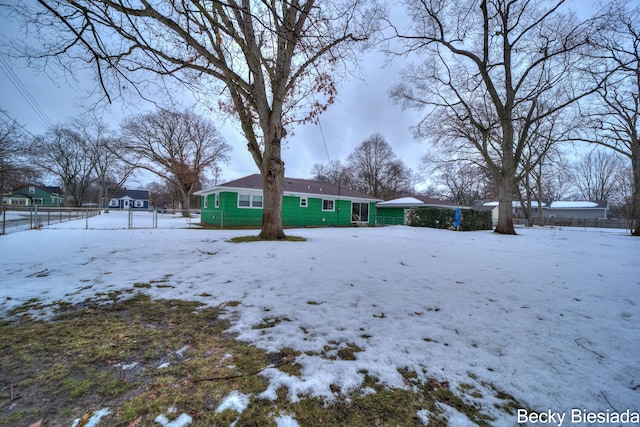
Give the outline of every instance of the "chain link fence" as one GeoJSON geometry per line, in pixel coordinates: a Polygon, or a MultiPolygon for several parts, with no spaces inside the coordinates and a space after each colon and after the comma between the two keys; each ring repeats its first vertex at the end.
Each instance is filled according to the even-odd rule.
{"type": "Polygon", "coordinates": [[[3,206],[0,209],[0,234],[2,235],[14,232],[40,228],[46,226],[72,221],[86,220],[99,214],[98,208],[63,208],[57,207],[53,208],[34,206],[25,207],[3,206]]]}
{"type": "Polygon", "coordinates": [[[34,206],[24,207],[2,206],[0,210],[0,235],[29,230],[50,226],[57,227],[61,224],[65,224],[64,228],[77,229],[143,229],[166,228],[190,228],[200,225],[200,212],[195,210],[190,211],[190,215],[186,217],[182,216],[182,211],[155,210],[151,211],[133,210],[118,210],[110,209],[108,214],[96,207],[66,208],[50,208],[34,206]]]}

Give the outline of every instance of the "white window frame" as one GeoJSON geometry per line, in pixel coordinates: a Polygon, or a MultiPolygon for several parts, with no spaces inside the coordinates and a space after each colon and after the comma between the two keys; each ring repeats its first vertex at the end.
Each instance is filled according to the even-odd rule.
{"type": "Polygon", "coordinates": [[[134,205],[136,208],[140,208],[144,207],[144,204],[142,200],[135,200],[134,205]]]}
{"type": "Polygon", "coordinates": [[[243,209],[263,209],[263,198],[262,194],[256,194],[238,193],[238,208],[243,209]],[[248,197],[248,205],[240,205],[240,200],[241,196],[244,197],[248,197]]]}
{"type": "Polygon", "coordinates": [[[35,194],[36,190],[35,192],[35,186],[29,186],[28,192],[30,193],[28,194],[35,194]]]}
{"type": "Polygon", "coordinates": [[[352,214],[352,222],[359,223],[365,223],[369,222],[370,217],[371,213],[370,204],[367,202],[353,202],[352,200],[352,206],[351,210],[352,214]],[[357,216],[357,220],[353,218],[353,213],[354,207],[356,204],[360,206],[365,205],[367,206],[367,218],[363,219],[361,215],[362,211],[362,208],[359,209],[360,214],[357,216]]]}
{"type": "Polygon", "coordinates": [[[306,197],[300,197],[300,207],[306,208],[307,206],[308,208],[308,198],[306,197]]]}
{"type": "Polygon", "coordinates": [[[203,198],[203,209],[207,209],[208,207],[208,199],[209,195],[204,195],[203,198]]]}
{"type": "Polygon", "coordinates": [[[214,206],[215,208],[219,208],[220,206],[220,195],[219,193],[215,193],[214,196],[214,206]]]}
{"type": "Polygon", "coordinates": [[[109,200],[109,207],[118,207],[119,205],[119,199],[113,198],[109,200]]]}
{"type": "Polygon", "coordinates": [[[322,199],[322,211],[329,212],[334,212],[335,210],[335,200],[333,199],[322,199]],[[331,208],[329,209],[325,208],[325,202],[331,202],[331,208]]]}

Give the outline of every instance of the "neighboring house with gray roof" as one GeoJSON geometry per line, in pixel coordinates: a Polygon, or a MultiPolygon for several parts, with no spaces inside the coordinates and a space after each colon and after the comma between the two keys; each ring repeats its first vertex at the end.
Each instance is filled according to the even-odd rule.
{"type": "MultiPolygon", "coordinates": [[[[562,220],[561,222],[570,224],[572,220],[585,220],[608,219],[608,201],[556,201],[550,202],[546,201],[541,204],[541,211],[544,218],[550,221],[545,221],[545,224],[553,224],[555,220],[562,220]]],[[[474,209],[488,209],[492,210],[493,220],[496,224],[498,215],[498,201],[485,201],[473,206],[474,209]]],[[[519,201],[513,201],[513,208],[514,218],[524,218],[524,210],[519,201]]],[[[539,218],[537,202],[532,201],[533,221],[539,218]]]]}
{"type": "MultiPolygon", "coordinates": [[[[108,203],[110,209],[123,209],[146,210],[150,209],[150,194],[149,190],[130,190],[125,188],[123,189],[118,189],[114,194],[112,189],[108,189],[108,194],[113,194],[108,203]]],[[[105,208],[106,206],[104,198],[102,198],[101,207],[105,208]]]]}
{"type": "MultiPolygon", "coordinates": [[[[324,182],[290,178],[285,178],[283,184],[283,196],[282,219],[284,227],[329,226],[375,225],[375,204],[381,200],[362,193],[324,182]]],[[[201,219],[203,223],[221,227],[259,227],[262,223],[263,193],[262,178],[260,174],[254,174],[206,189],[194,193],[202,197],[201,219]]]]}

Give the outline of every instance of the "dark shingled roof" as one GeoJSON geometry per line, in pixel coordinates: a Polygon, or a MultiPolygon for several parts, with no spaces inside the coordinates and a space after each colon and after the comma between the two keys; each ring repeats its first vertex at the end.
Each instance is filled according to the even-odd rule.
{"type": "MultiPolygon", "coordinates": [[[[149,190],[138,190],[118,189],[112,197],[112,198],[117,199],[122,198],[128,196],[135,200],[149,200],[149,190]]],[[[112,189],[108,189],[109,193],[111,193],[112,189]]]]}
{"type": "MultiPolygon", "coordinates": [[[[338,197],[355,198],[361,198],[375,200],[380,200],[369,195],[355,191],[336,185],[325,182],[300,179],[290,178],[284,177],[283,190],[285,194],[289,193],[323,195],[338,197]]],[[[238,188],[262,190],[262,178],[260,174],[254,174],[219,185],[218,187],[238,188]]]]}

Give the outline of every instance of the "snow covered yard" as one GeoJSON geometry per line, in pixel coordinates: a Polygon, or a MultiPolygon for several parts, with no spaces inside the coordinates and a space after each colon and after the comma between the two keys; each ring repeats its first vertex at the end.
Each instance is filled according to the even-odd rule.
{"type": "MultiPolygon", "coordinates": [[[[289,234],[308,238],[306,242],[228,243],[228,238],[253,234],[257,231],[176,229],[112,230],[110,224],[120,213],[97,216],[87,231],[83,220],[0,237],[0,315],[34,297],[49,301],[81,302],[95,293],[131,288],[135,283],[161,284],[143,290],[155,297],[199,300],[214,307],[231,300],[240,304],[228,308],[234,334],[271,352],[290,347],[303,353],[296,360],[302,367],[302,377],[292,376],[272,367],[262,373],[271,383],[261,397],[274,399],[277,388],[287,386],[290,399],[347,393],[360,387],[368,374],[395,388],[411,386],[398,369],[416,373],[419,381],[437,380],[496,418],[494,425],[517,425],[516,415],[495,406],[504,404],[502,392],[512,396],[529,411],[567,414],[564,425],[570,425],[571,410],[608,413],[640,410],[640,256],[640,241],[618,230],[552,229],[519,229],[520,236],[503,236],[484,231],[467,233],[404,227],[289,230],[289,234]],[[460,392],[470,384],[477,393],[460,392]]],[[[450,408],[443,408],[453,426],[466,417],[450,408]]]]}

